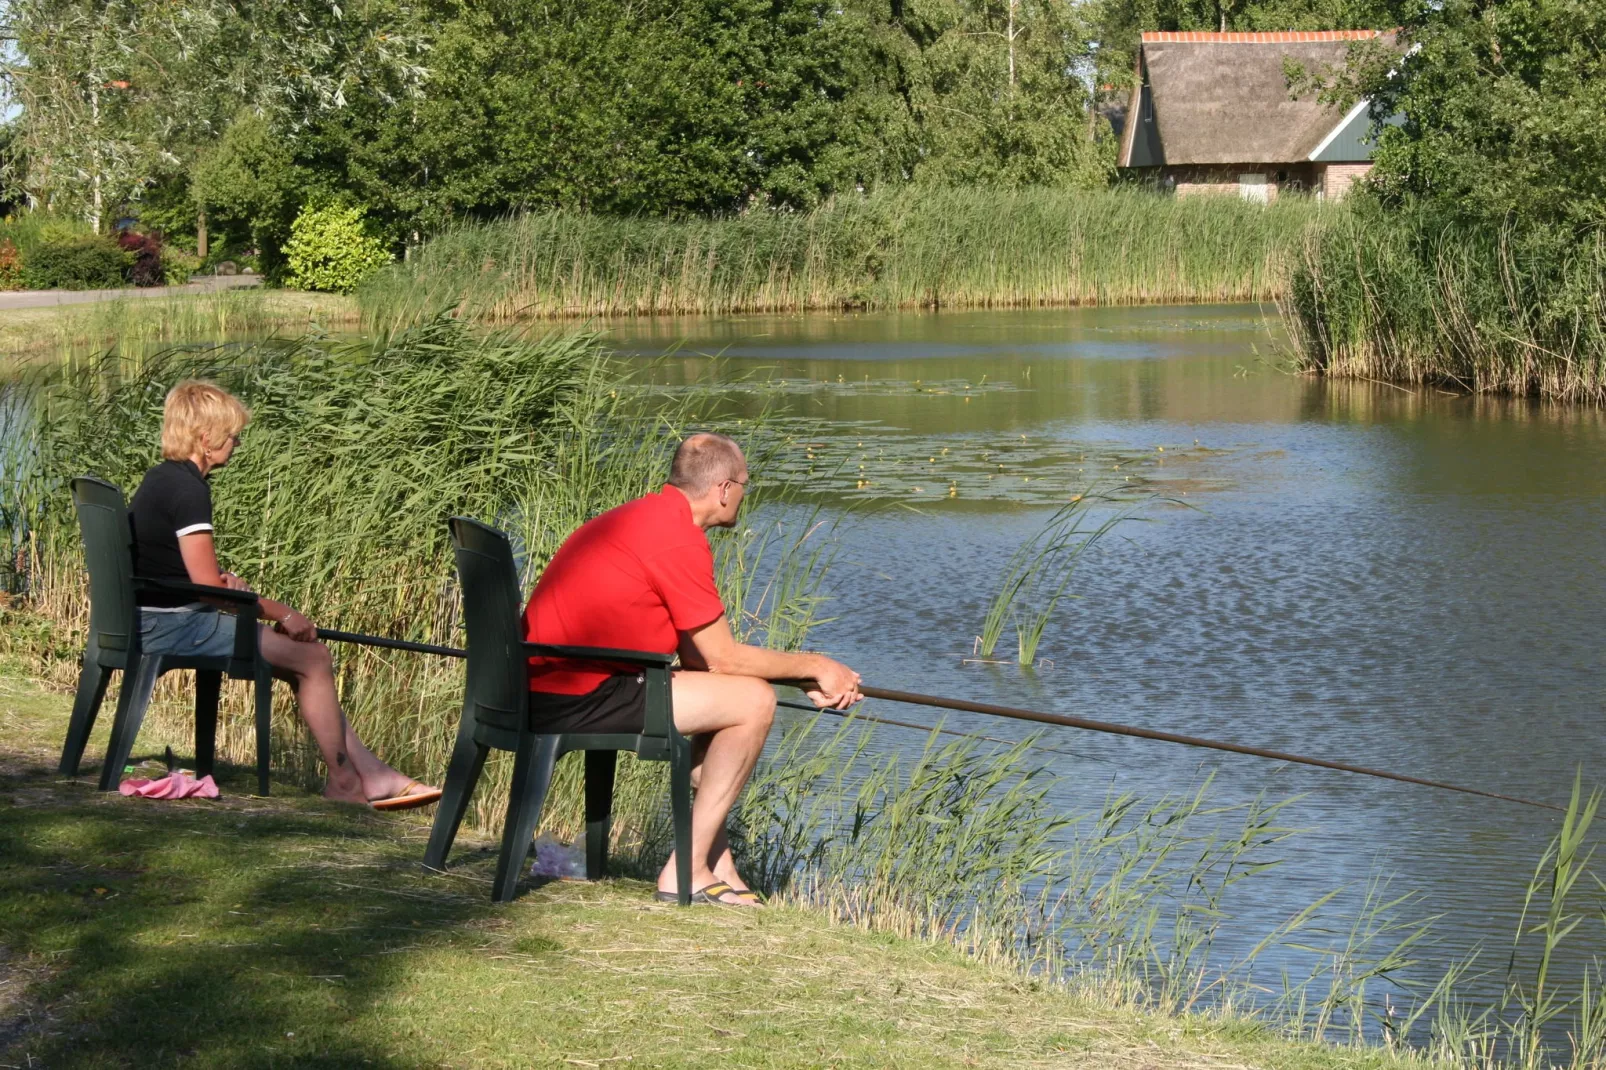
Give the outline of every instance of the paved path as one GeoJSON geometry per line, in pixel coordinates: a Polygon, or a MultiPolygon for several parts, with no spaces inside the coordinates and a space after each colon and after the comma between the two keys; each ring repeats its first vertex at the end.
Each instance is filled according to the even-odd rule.
{"type": "Polygon", "coordinates": [[[237,275],[233,276],[208,276],[182,286],[88,290],[57,290],[0,292],[0,311],[16,309],[99,302],[132,298],[167,297],[204,294],[228,289],[254,287],[261,284],[261,277],[256,275],[237,275]]]}

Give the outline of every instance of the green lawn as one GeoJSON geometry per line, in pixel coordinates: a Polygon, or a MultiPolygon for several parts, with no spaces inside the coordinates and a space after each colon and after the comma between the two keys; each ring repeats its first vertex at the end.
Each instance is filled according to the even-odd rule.
{"type": "Polygon", "coordinates": [[[354,328],[358,311],[353,299],[339,295],[286,290],[249,290],[152,298],[133,297],[103,302],[0,310],[0,362],[21,363],[75,349],[98,351],[117,346],[130,349],[138,345],[220,340],[242,334],[258,336],[276,333],[295,336],[318,324],[329,331],[354,328]]]}
{"type": "MultiPolygon", "coordinates": [[[[269,800],[245,797],[245,771],[226,770],[221,801],[158,802],[99,795],[90,779],[60,781],[53,770],[69,702],[9,665],[0,668],[0,1063],[19,1067],[678,1066],[735,1067],[897,1066],[918,1067],[1367,1067],[1395,1065],[1381,1056],[1282,1043],[1254,1024],[1139,1017],[969,960],[945,948],[841,927],[801,909],[676,908],[652,903],[649,886],[635,881],[548,884],[501,908],[487,901],[493,848],[472,838],[461,842],[451,875],[428,874],[418,866],[427,825],[338,807],[287,788],[269,800]]],[[[163,741],[147,734],[135,756],[150,756],[163,741]]],[[[103,753],[104,723],[88,753],[103,753]]]]}

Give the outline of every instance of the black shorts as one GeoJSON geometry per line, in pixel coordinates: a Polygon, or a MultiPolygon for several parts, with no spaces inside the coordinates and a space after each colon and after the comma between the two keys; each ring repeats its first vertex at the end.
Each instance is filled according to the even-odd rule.
{"type": "Polygon", "coordinates": [[[639,734],[644,726],[646,690],[642,674],[620,674],[609,677],[590,693],[579,695],[567,695],[533,692],[531,698],[532,721],[540,732],[639,734]]]}

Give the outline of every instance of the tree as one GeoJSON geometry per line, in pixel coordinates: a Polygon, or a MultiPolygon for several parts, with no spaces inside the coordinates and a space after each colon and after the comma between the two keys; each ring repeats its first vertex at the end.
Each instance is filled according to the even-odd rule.
{"type": "Polygon", "coordinates": [[[30,166],[6,177],[36,201],[82,213],[98,230],[108,209],[139,198],[144,189],[163,178],[183,174],[200,148],[216,139],[242,109],[293,129],[304,127],[330,109],[339,108],[357,91],[392,99],[416,90],[423,77],[418,37],[405,29],[407,11],[389,0],[354,0],[344,5],[275,0],[10,0],[7,11],[18,51],[3,71],[12,97],[21,107],[16,136],[30,166]]]}
{"type": "Polygon", "coordinates": [[[1415,202],[1446,220],[1581,235],[1606,226],[1606,8],[1595,0],[1449,0],[1423,9],[1405,25],[1401,36],[1411,49],[1403,61],[1374,60],[1350,74],[1357,91],[1374,99],[1374,114],[1401,114],[1403,124],[1382,129],[1373,185],[1387,204],[1415,202]]]}

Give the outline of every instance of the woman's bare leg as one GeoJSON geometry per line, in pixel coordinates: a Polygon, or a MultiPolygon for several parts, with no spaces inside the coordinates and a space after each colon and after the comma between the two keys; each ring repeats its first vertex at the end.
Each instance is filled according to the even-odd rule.
{"type": "Polygon", "coordinates": [[[329,771],[324,795],[330,799],[362,803],[403,793],[411,780],[373,755],[352,730],[339,705],[330,653],[323,643],[296,641],[264,625],[259,630],[259,650],[278,676],[288,682],[296,694],[298,711],[312,734],[329,771]]]}

